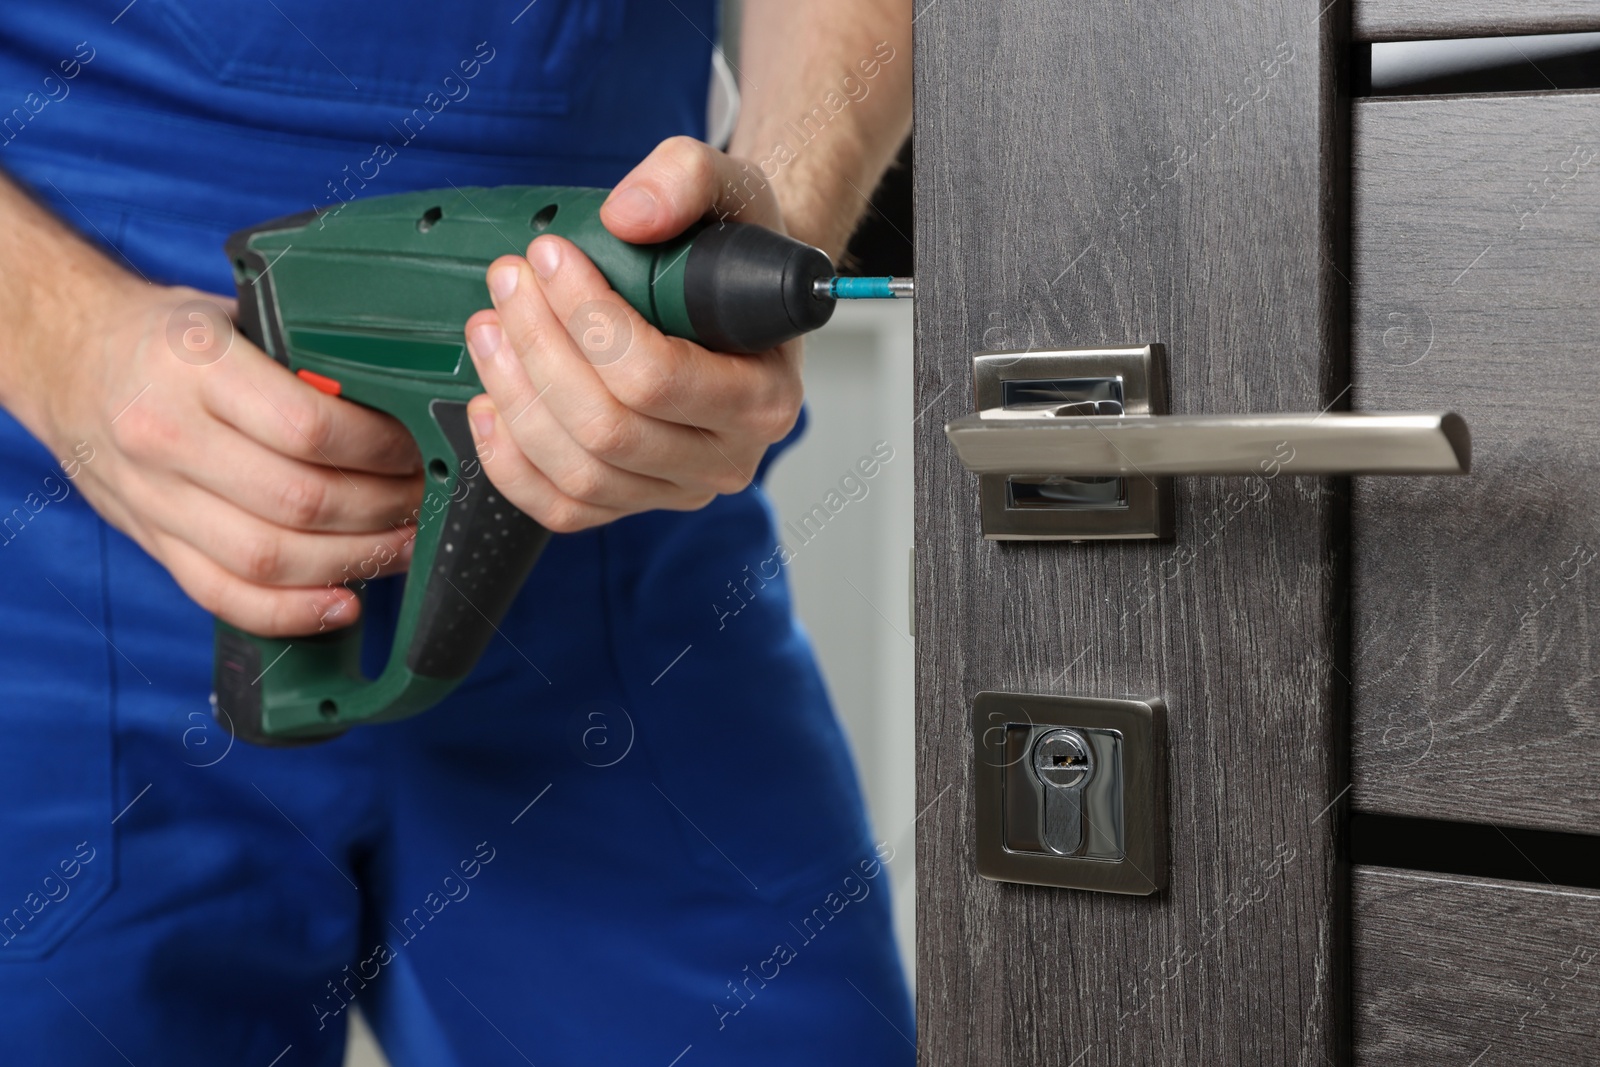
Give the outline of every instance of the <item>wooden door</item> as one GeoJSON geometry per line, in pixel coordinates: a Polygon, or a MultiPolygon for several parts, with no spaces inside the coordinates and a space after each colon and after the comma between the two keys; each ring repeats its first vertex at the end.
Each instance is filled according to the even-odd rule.
{"type": "MultiPolygon", "coordinates": [[[[1474,474],[1458,480],[1356,480],[1352,505],[1352,606],[1353,1006],[1356,1062],[1513,1066],[1600,1063],[1600,740],[1600,245],[1600,92],[1550,92],[1355,100],[1352,129],[1352,396],[1356,408],[1450,406],[1474,427],[1474,474]],[[1364,862],[1366,825],[1383,825],[1410,850],[1393,850],[1382,867],[1364,862]],[[1480,854],[1504,853],[1516,878],[1484,877],[1480,854]],[[1427,843],[1439,837],[1456,843],[1438,855],[1427,843]]],[[[1473,13],[1438,4],[1432,20],[1388,25],[1386,35],[1517,32],[1600,28],[1600,4],[1528,3],[1473,13]]]]}
{"type": "MultiPolygon", "coordinates": [[[[920,1061],[928,1064],[1353,1063],[1583,1062],[1594,1054],[1596,963],[1582,959],[1600,904],[1591,890],[1350,863],[1351,805],[1364,814],[1593,833],[1600,802],[1590,558],[1600,551],[1596,339],[1600,334],[1600,159],[1537,210],[1524,185],[1577,165],[1572,148],[1600,144],[1600,100],[1593,92],[1460,100],[1352,101],[1348,89],[1353,25],[1367,38],[1463,34],[1497,24],[1490,0],[1454,14],[1427,0],[1263,0],[1065,5],[1037,0],[922,0],[915,25],[917,280],[918,1009],[920,1061]],[[973,411],[972,356],[983,351],[1164,344],[1174,413],[1453,409],[1468,415],[1478,442],[1478,470],[1463,479],[1179,478],[1174,542],[985,542],[976,486],[943,437],[944,422],[973,411]],[[977,876],[971,708],[982,690],[1166,701],[1168,887],[1146,898],[991,882],[977,876]],[[1425,760],[1396,742],[1425,723],[1438,739],[1425,760]],[[1452,675],[1484,671],[1464,708],[1452,675]],[[1547,565],[1563,576],[1553,598],[1538,577],[1547,565]]],[[[1600,29],[1600,9],[1555,1],[1500,11],[1506,30],[1600,29]]]]}

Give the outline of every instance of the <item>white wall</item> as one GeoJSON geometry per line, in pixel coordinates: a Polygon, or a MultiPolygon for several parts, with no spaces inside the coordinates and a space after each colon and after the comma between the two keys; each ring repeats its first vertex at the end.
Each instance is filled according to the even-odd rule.
{"type": "Polygon", "coordinates": [[[890,867],[902,953],[910,974],[914,934],[913,653],[910,634],[910,554],[912,543],[912,312],[910,301],[841,303],[831,323],[807,340],[805,377],[811,423],[806,436],[774,464],[767,485],[780,519],[798,523],[878,441],[888,441],[895,455],[869,483],[866,497],[850,503],[803,547],[790,532],[784,541],[798,555],[787,569],[800,617],[812,639],[840,717],[850,737],[877,838],[893,845],[897,853],[890,867]]]}

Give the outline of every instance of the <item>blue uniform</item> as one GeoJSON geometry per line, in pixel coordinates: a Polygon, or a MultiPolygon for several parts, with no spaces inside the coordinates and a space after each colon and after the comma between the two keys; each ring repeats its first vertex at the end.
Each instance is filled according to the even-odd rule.
{"type": "MultiPolygon", "coordinates": [[[[56,458],[3,412],[0,419],[0,1013],[4,1064],[338,1064],[352,1001],[367,1015],[396,1065],[911,1063],[911,1012],[889,925],[889,882],[908,860],[871,836],[848,754],[781,576],[750,579],[777,541],[767,500],[754,488],[693,514],[651,513],[553,541],[475,673],[447,702],[423,716],[304,749],[264,750],[233,742],[209,720],[212,622],[149,556],[92,512],[57,460],[93,464],[94,442],[56,458]],[[747,606],[725,612],[731,582],[747,606]]],[[[9,0],[0,19],[0,165],[90,239],[155,283],[232,290],[220,242],[235,228],[339,200],[429,187],[519,183],[612,184],[666,135],[701,134],[715,12],[709,0],[550,0],[433,4],[410,0],[9,0]]],[[[371,594],[371,630],[391,625],[399,597],[392,584],[371,594]]]]}

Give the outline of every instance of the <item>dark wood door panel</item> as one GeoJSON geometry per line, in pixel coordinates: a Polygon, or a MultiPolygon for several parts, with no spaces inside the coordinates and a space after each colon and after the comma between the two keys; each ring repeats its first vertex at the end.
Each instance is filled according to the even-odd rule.
{"type": "Polygon", "coordinates": [[[1413,1067],[1535,1067],[1539,1065],[1593,1064],[1600,1054],[1600,895],[1592,891],[1358,867],[1353,869],[1353,959],[1355,983],[1355,1062],[1358,1067],[1403,1064],[1413,1067]]]}
{"type": "Polygon", "coordinates": [[[1164,342],[1170,355],[1173,405],[1178,412],[1318,411],[1344,389],[1343,136],[1346,11],[1323,0],[1182,4],[1148,0],[1084,7],[1051,0],[922,0],[916,31],[917,521],[918,795],[918,1026],[922,1064],[1054,1067],[1188,1062],[1239,1065],[1341,1062],[1346,1052],[1345,875],[1335,864],[1345,722],[1335,610],[1345,581],[1336,553],[1345,500],[1323,480],[1185,479],[1178,488],[1178,543],[996,543],[980,536],[977,479],[960,468],[941,428],[972,409],[971,355],[977,351],[1164,342]],[[986,882],[975,873],[970,706],[980,690],[1099,696],[1163,696],[1168,702],[1170,889],[1149,899],[986,882]]]}
{"type": "Polygon", "coordinates": [[[1494,37],[1500,34],[1543,34],[1600,30],[1600,5],[1594,0],[1358,0],[1353,4],[1355,37],[1359,40],[1389,40],[1472,37],[1494,37]]]}
{"type": "Polygon", "coordinates": [[[1357,479],[1353,511],[1353,799],[1361,810],[1591,832],[1600,821],[1600,558],[1600,93],[1359,101],[1354,111],[1353,393],[1357,409],[1458,410],[1473,426],[1475,470],[1467,479],[1357,479]]]}

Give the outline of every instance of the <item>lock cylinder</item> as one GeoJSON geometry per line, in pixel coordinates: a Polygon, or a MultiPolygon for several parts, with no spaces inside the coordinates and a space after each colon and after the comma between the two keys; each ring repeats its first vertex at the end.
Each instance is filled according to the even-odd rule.
{"type": "Polygon", "coordinates": [[[1035,773],[1044,787],[1043,842],[1052,852],[1064,856],[1076,855],[1083,847],[1083,791],[1092,778],[1095,764],[1092,748],[1085,737],[1076,730],[1060,729],[1040,735],[1033,748],[1032,765],[1035,773]]]}

